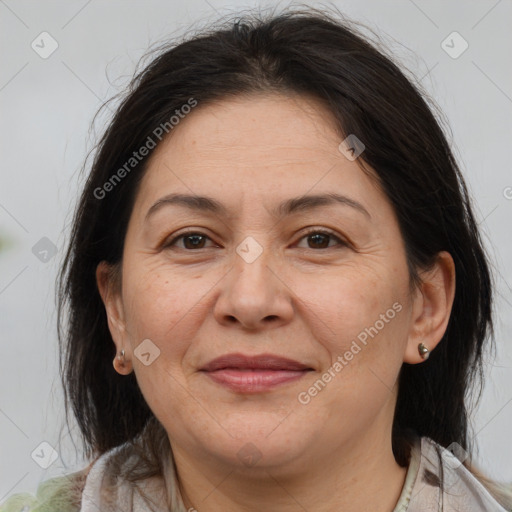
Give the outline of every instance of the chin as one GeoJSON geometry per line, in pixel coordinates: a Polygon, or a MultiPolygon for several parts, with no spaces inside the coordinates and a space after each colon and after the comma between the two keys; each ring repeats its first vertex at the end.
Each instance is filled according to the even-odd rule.
{"type": "Polygon", "coordinates": [[[217,439],[215,445],[208,440],[206,444],[208,450],[213,456],[224,460],[227,465],[254,470],[259,469],[268,469],[286,466],[306,452],[312,441],[307,439],[307,433],[294,428],[290,429],[286,422],[292,418],[288,417],[283,423],[284,414],[277,421],[275,415],[260,414],[247,416],[243,422],[241,417],[235,422],[223,422],[224,432],[221,438],[217,439]]]}

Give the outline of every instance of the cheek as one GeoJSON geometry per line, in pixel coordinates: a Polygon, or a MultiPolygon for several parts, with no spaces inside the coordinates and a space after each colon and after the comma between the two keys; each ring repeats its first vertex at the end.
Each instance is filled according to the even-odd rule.
{"type": "Polygon", "coordinates": [[[300,294],[307,299],[304,311],[309,327],[313,326],[312,335],[328,355],[320,372],[320,380],[316,388],[323,397],[320,401],[332,402],[332,414],[340,414],[339,404],[344,403],[348,408],[352,403],[354,415],[361,403],[365,403],[369,412],[380,406],[388,397],[396,382],[402,363],[408,332],[408,281],[402,276],[391,272],[385,273],[377,280],[371,272],[363,273],[353,271],[319,280],[316,287],[304,287],[300,294]]]}
{"type": "Polygon", "coordinates": [[[126,278],[123,282],[123,302],[128,305],[129,320],[139,330],[139,334],[146,335],[151,332],[160,339],[162,334],[171,330],[180,323],[181,319],[190,314],[209,290],[213,288],[216,281],[214,272],[207,272],[194,266],[188,267],[174,264],[166,257],[165,253],[153,255],[133,251],[125,256],[125,264],[127,268],[126,278]],[[141,329],[146,332],[141,333],[141,329]]]}
{"type": "Polygon", "coordinates": [[[321,344],[327,356],[316,380],[307,384],[311,387],[301,389],[300,403],[309,402],[305,410],[315,409],[316,413],[323,415],[325,424],[345,432],[350,432],[374,421],[380,410],[387,409],[387,405],[392,398],[402,362],[408,330],[408,320],[407,289],[397,276],[376,279],[352,273],[334,280],[332,275],[329,279],[317,281],[327,291],[321,292],[319,287],[306,287],[301,291],[302,297],[308,297],[304,313],[317,343],[321,344]]]}
{"type": "Polygon", "coordinates": [[[123,285],[123,300],[125,305],[127,330],[133,350],[145,339],[150,339],[162,353],[167,355],[178,354],[184,351],[187,339],[182,336],[182,331],[185,324],[190,326],[190,322],[194,317],[194,309],[200,301],[204,293],[199,279],[188,283],[176,279],[173,275],[165,271],[148,271],[142,272],[138,275],[131,275],[130,280],[123,285]]]}
{"type": "Polygon", "coordinates": [[[123,284],[123,300],[125,305],[127,331],[133,355],[132,361],[138,385],[150,408],[160,421],[165,422],[167,417],[175,417],[181,407],[189,397],[185,390],[186,383],[183,376],[182,362],[195,334],[197,317],[194,313],[204,293],[199,280],[186,283],[179,281],[164,269],[146,269],[138,275],[131,274],[127,282],[123,284]],[[151,354],[145,359],[142,355],[147,353],[151,354]]]}
{"type": "Polygon", "coordinates": [[[325,340],[333,350],[342,351],[347,350],[353,340],[358,340],[362,345],[366,341],[379,338],[381,340],[389,335],[394,338],[401,330],[405,309],[406,289],[403,277],[395,273],[384,273],[377,275],[370,271],[366,272],[362,269],[351,268],[342,270],[321,276],[315,276],[315,280],[309,280],[296,288],[297,295],[303,305],[304,313],[309,318],[308,323],[314,325],[320,335],[319,338],[325,340]]]}

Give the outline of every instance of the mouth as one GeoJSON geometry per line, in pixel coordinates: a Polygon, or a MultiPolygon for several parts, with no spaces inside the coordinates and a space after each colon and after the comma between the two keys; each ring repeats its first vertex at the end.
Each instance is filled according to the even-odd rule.
{"type": "Polygon", "coordinates": [[[265,354],[257,356],[247,356],[243,354],[227,354],[211,361],[200,370],[202,372],[215,382],[236,392],[245,393],[255,393],[267,391],[278,386],[298,380],[314,369],[302,363],[286,358],[269,354],[265,354]]]}

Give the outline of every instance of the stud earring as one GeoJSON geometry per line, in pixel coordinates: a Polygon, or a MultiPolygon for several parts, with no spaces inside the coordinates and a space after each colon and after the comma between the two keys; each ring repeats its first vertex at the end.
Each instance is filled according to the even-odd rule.
{"type": "Polygon", "coordinates": [[[418,351],[423,360],[427,360],[429,358],[430,352],[428,348],[422,343],[419,343],[418,347],[418,351]]]}
{"type": "Polygon", "coordinates": [[[125,363],[125,351],[126,350],[122,349],[119,354],[117,354],[113,361],[113,365],[115,370],[119,373],[118,369],[118,365],[119,366],[124,369],[125,363]]]}

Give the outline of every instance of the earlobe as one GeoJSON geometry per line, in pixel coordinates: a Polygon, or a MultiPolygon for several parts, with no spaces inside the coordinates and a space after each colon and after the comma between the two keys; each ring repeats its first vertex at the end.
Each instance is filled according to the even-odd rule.
{"type": "Polygon", "coordinates": [[[432,268],[421,274],[422,282],[414,299],[412,324],[404,357],[404,362],[411,364],[417,364],[426,360],[441,340],[446,330],[450,317],[455,295],[455,267],[452,256],[447,251],[443,251],[438,254],[436,262],[432,268]]]}

